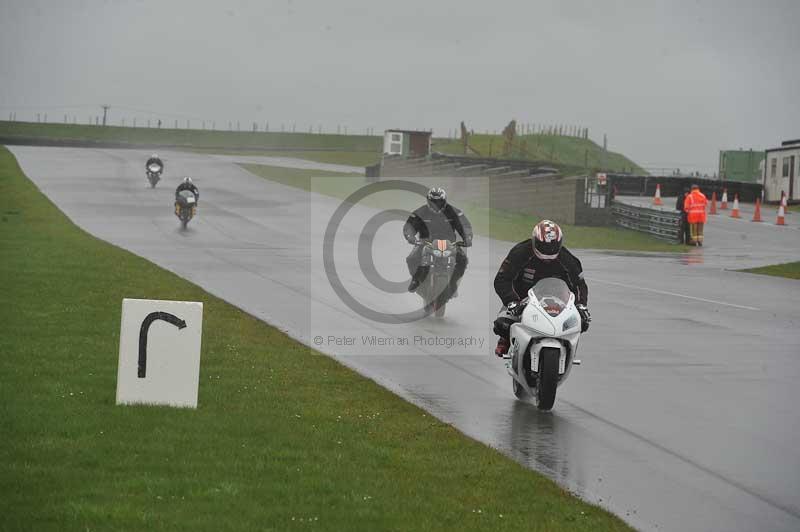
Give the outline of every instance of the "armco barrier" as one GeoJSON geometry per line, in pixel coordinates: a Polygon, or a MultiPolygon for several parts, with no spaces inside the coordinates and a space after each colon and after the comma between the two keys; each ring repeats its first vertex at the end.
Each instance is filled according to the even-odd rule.
{"type": "Polygon", "coordinates": [[[666,211],[634,206],[614,201],[611,206],[612,214],[615,224],[636,231],[648,233],[658,238],[679,242],[681,214],[676,211],[666,211]]]}

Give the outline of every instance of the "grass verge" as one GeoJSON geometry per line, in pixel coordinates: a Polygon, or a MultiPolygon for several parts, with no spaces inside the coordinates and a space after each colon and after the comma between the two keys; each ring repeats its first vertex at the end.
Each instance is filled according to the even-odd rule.
{"type": "Polygon", "coordinates": [[[147,261],[90,236],[76,227],[23,176],[10,152],[0,146],[0,324],[0,435],[0,530],[44,530],[328,530],[628,530],[618,518],[574,498],[553,483],[465,436],[328,358],[316,354],[285,335],[147,261]],[[119,407],[114,405],[121,298],[126,297],[203,301],[205,308],[199,410],[155,407],[119,407]]]}
{"type": "MultiPolygon", "coordinates": [[[[625,251],[678,252],[685,251],[686,247],[657,239],[646,234],[615,227],[590,227],[561,224],[566,236],[565,244],[572,249],[600,249],[625,251]]],[[[245,169],[259,176],[287,185],[343,199],[366,184],[366,178],[358,175],[338,174],[334,172],[293,169],[263,165],[241,164],[245,169]]],[[[460,204],[454,200],[457,205],[464,210],[470,219],[476,234],[512,242],[522,241],[530,237],[531,229],[538,217],[504,212],[481,205],[468,203],[460,204]]],[[[382,193],[366,197],[362,203],[377,208],[390,208],[412,210],[421,205],[421,199],[406,193],[382,193]]]]}
{"type": "Polygon", "coordinates": [[[775,276],[800,280],[800,261],[796,262],[793,262],[748,269],[740,270],[744,272],[775,276]]]}

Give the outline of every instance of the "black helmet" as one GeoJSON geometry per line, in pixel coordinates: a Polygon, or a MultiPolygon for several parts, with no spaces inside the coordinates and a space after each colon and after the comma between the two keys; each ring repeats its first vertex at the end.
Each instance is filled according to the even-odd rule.
{"type": "Polygon", "coordinates": [[[553,260],[557,258],[562,246],[563,234],[560,228],[556,223],[549,220],[541,220],[534,228],[532,234],[532,238],[535,255],[542,260],[553,260]]]}
{"type": "Polygon", "coordinates": [[[444,209],[447,204],[446,197],[446,193],[444,189],[439,187],[434,187],[429,190],[427,194],[427,203],[430,209],[435,212],[440,212],[444,209]]]}

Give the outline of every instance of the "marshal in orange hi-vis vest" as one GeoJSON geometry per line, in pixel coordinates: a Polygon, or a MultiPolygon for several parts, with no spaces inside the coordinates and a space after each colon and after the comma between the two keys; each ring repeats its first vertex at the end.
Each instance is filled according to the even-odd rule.
{"type": "Polygon", "coordinates": [[[706,208],[708,201],[705,195],[698,189],[693,189],[684,202],[684,209],[686,210],[688,223],[704,223],[707,221],[706,208]]]}

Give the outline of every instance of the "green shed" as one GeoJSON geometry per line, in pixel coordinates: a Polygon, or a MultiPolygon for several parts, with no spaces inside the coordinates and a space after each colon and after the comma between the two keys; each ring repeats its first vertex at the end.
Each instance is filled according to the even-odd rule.
{"type": "Polygon", "coordinates": [[[761,182],[763,173],[762,164],[764,158],[764,154],[763,150],[743,150],[724,150],[720,151],[719,162],[719,175],[721,180],[727,180],[749,182],[761,182]]]}

